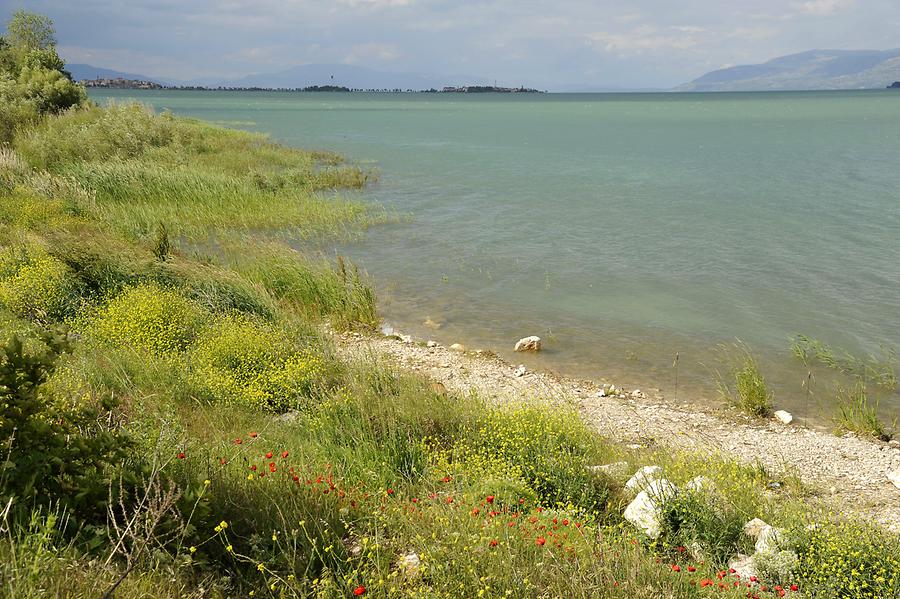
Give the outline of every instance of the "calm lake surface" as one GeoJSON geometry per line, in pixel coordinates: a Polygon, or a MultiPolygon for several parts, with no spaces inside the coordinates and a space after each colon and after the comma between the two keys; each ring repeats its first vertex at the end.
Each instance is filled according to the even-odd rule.
{"type": "MultiPolygon", "coordinates": [[[[739,338],[755,351],[776,393],[777,405],[824,425],[832,413],[836,383],[824,369],[814,369],[811,390],[802,386],[809,370],[790,353],[791,338],[798,332],[861,355],[900,345],[900,91],[735,94],[648,94],[476,95],[133,91],[90,91],[95,100],[130,97],[173,112],[269,134],[290,145],[334,150],[380,171],[380,181],[365,196],[413,216],[413,222],[372,229],[360,243],[329,249],[349,256],[375,279],[385,321],[419,337],[492,349],[518,363],[639,388],[658,387],[671,399],[675,394],[673,360],[679,352],[678,400],[716,399],[711,369],[718,367],[716,346],[739,338]],[[536,356],[513,356],[512,343],[529,333],[544,337],[546,351],[536,356]]],[[[888,415],[900,415],[900,393],[881,392],[881,409],[888,415]]]]}

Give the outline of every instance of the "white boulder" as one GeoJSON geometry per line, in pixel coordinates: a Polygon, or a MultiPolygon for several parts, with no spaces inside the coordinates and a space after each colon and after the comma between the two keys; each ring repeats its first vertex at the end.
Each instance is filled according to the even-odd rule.
{"type": "Polygon", "coordinates": [[[790,424],[793,420],[793,416],[788,412],[784,410],[778,410],[774,412],[774,416],[781,422],[786,425],[790,424]]]}
{"type": "Polygon", "coordinates": [[[755,545],[756,551],[760,553],[776,553],[780,548],[779,546],[783,538],[783,531],[771,526],[767,525],[761,529],[755,545]]]}
{"type": "Polygon", "coordinates": [[[453,343],[449,348],[449,349],[454,351],[465,352],[467,348],[463,345],[458,343],[453,343]]]}
{"type": "Polygon", "coordinates": [[[527,370],[525,366],[520,364],[514,371],[514,376],[519,377],[520,377],[524,376],[527,372],[527,370]]]}
{"type": "Polygon", "coordinates": [[[677,487],[666,479],[657,479],[650,483],[645,490],[641,491],[625,509],[624,518],[637,528],[641,530],[652,539],[658,538],[661,533],[661,514],[663,505],[677,493],[677,487]]]}
{"type": "Polygon", "coordinates": [[[398,567],[408,576],[414,576],[418,574],[421,562],[420,558],[414,551],[401,557],[398,561],[398,567]]]}
{"type": "Polygon", "coordinates": [[[744,525],[743,532],[748,536],[755,539],[759,537],[764,528],[769,528],[769,525],[764,521],[759,518],[753,518],[744,525]]]}
{"type": "Polygon", "coordinates": [[[531,351],[540,351],[542,346],[541,338],[537,336],[530,336],[521,339],[515,344],[514,351],[518,352],[531,351]]]}
{"type": "Polygon", "coordinates": [[[625,486],[626,490],[637,493],[645,489],[653,481],[661,478],[663,471],[661,467],[654,465],[650,466],[645,466],[641,468],[626,482],[625,486]]]}
{"type": "Polygon", "coordinates": [[[699,492],[712,490],[714,488],[714,484],[712,480],[704,476],[700,475],[690,480],[686,485],[686,489],[693,492],[699,492]]]}
{"type": "Polygon", "coordinates": [[[728,565],[729,569],[733,569],[737,575],[739,575],[742,580],[748,580],[752,577],[758,577],[759,573],[759,569],[754,556],[749,556],[738,554],[735,558],[730,561],[728,565]]]}
{"type": "Polygon", "coordinates": [[[434,348],[438,346],[437,342],[436,342],[432,340],[428,340],[426,344],[428,348],[434,348]]]}

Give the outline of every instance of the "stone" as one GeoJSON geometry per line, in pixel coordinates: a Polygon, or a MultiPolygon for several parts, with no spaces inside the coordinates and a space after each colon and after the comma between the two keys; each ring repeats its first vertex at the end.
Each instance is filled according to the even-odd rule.
{"type": "Polygon", "coordinates": [[[700,475],[690,480],[686,485],[686,489],[693,492],[699,492],[711,490],[714,488],[714,484],[712,480],[704,476],[700,475]]]}
{"type": "Polygon", "coordinates": [[[541,350],[542,346],[541,338],[537,336],[531,336],[520,339],[515,345],[514,350],[517,352],[532,351],[536,352],[541,350]]]}
{"type": "Polygon", "coordinates": [[[419,573],[421,561],[419,557],[415,552],[412,552],[403,556],[399,559],[397,564],[399,569],[403,571],[408,576],[415,576],[419,573]]]}
{"type": "Polygon", "coordinates": [[[637,399],[641,399],[645,397],[644,393],[641,390],[637,389],[638,390],[634,390],[631,394],[631,397],[637,399]]]}
{"type": "Polygon", "coordinates": [[[596,394],[597,397],[606,397],[607,395],[606,390],[604,389],[600,389],[596,394]]]}
{"type": "Polygon", "coordinates": [[[426,344],[428,348],[434,348],[438,346],[437,342],[436,342],[432,340],[428,340],[426,344]]]}
{"type": "Polygon", "coordinates": [[[654,465],[650,466],[645,466],[641,468],[626,482],[625,486],[626,490],[637,493],[643,490],[652,482],[662,477],[663,471],[661,467],[654,465]]]}
{"type": "Polygon", "coordinates": [[[898,469],[888,474],[887,477],[897,488],[900,488],[900,467],[898,469]]]}
{"type": "Polygon", "coordinates": [[[759,518],[753,518],[744,525],[743,532],[750,537],[755,539],[759,537],[763,529],[770,526],[767,523],[759,518]]]}
{"type": "Polygon", "coordinates": [[[742,580],[748,580],[752,577],[758,577],[759,575],[758,567],[754,556],[750,556],[739,554],[736,557],[729,561],[728,568],[734,570],[735,574],[739,575],[742,580]]]}
{"type": "Polygon", "coordinates": [[[788,412],[784,410],[778,410],[774,412],[774,416],[781,422],[786,425],[790,424],[793,420],[793,416],[788,412]]]}
{"type": "Polygon", "coordinates": [[[783,538],[783,533],[780,529],[767,525],[762,528],[756,541],[755,548],[757,552],[775,553],[780,549],[779,545],[783,538]]]}
{"type": "Polygon", "coordinates": [[[402,334],[398,334],[397,337],[404,343],[408,344],[412,343],[413,339],[411,335],[402,334]]]}
{"type": "Polygon", "coordinates": [[[454,343],[448,348],[454,351],[465,352],[467,348],[463,345],[458,343],[454,343]]]}
{"type": "Polygon", "coordinates": [[[513,374],[517,377],[523,377],[527,372],[527,368],[526,370],[525,366],[520,364],[515,370],[513,374]]]}
{"type": "Polygon", "coordinates": [[[295,410],[289,411],[280,415],[275,419],[288,423],[292,423],[297,421],[302,418],[302,412],[295,410]]]}
{"type": "Polygon", "coordinates": [[[641,491],[625,509],[624,518],[637,528],[643,531],[650,539],[657,539],[661,533],[661,515],[663,504],[677,494],[677,487],[666,479],[657,479],[650,483],[645,490],[641,491]]]}
{"type": "Polygon", "coordinates": [[[616,476],[626,473],[629,467],[629,463],[621,461],[623,462],[616,462],[608,464],[589,466],[588,470],[592,472],[596,472],[611,476],[616,476]]]}
{"type": "Polygon", "coordinates": [[[900,448],[900,440],[894,439],[893,439],[888,442],[889,447],[890,446],[900,448]]]}
{"type": "Polygon", "coordinates": [[[441,328],[442,324],[433,320],[429,317],[427,317],[423,323],[425,327],[426,326],[435,330],[441,328]]]}

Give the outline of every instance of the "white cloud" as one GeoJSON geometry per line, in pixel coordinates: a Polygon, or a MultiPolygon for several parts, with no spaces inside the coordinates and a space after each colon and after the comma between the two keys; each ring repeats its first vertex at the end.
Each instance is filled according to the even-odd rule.
{"type": "Polygon", "coordinates": [[[685,31],[674,28],[668,28],[678,33],[667,33],[654,26],[647,25],[638,27],[627,32],[620,33],[608,32],[599,32],[586,35],[589,43],[602,45],[605,50],[612,52],[622,52],[667,49],[687,49],[698,45],[699,41],[696,36],[697,31],[685,31]]]}
{"type": "Polygon", "coordinates": [[[803,2],[795,2],[792,5],[798,12],[818,16],[827,16],[854,5],[855,0],[807,0],[803,2]]]}

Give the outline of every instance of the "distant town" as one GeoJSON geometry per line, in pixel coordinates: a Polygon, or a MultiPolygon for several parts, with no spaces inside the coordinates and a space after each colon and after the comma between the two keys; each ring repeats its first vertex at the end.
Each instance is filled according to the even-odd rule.
{"type": "Polygon", "coordinates": [[[215,87],[197,86],[170,86],[147,80],[119,78],[98,78],[80,81],[89,88],[134,89],[161,90],[208,91],[272,91],[295,92],[337,92],[402,93],[545,93],[544,91],[525,87],[476,86],[444,87],[440,90],[436,89],[419,90],[394,88],[394,89],[355,88],[333,85],[319,85],[291,88],[277,87],[233,87],[219,86],[215,87]]]}

